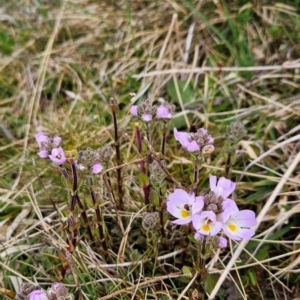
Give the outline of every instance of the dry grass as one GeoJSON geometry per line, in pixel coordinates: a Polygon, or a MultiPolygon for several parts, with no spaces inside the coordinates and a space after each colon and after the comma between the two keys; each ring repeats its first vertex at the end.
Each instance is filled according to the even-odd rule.
{"type": "MultiPolygon", "coordinates": [[[[203,165],[201,188],[207,187],[207,174],[223,176],[225,168],[226,152],[225,126],[238,119],[243,122],[249,134],[239,143],[231,171],[231,178],[238,183],[236,198],[241,207],[254,209],[258,216],[257,234],[250,242],[232,243],[230,248],[215,254],[207,266],[211,275],[203,290],[199,289],[199,299],[226,299],[226,293],[231,289],[230,295],[238,295],[236,299],[299,299],[299,210],[299,146],[300,86],[298,33],[300,29],[299,13],[292,2],[266,4],[237,1],[227,6],[211,1],[149,1],[145,0],[111,1],[43,1],[12,0],[0,10],[1,27],[0,32],[0,127],[0,266],[1,297],[8,299],[18,290],[21,282],[37,282],[44,288],[61,279],[73,292],[81,290],[80,299],[189,299],[195,287],[199,287],[198,274],[187,254],[193,257],[196,252],[193,246],[177,243],[172,250],[155,252],[155,247],[139,252],[134,244],[135,234],[143,212],[141,186],[135,177],[139,156],[136,151],[134,132],[128,113],[131,102],[130,92],[136,92],[141,99],[147,97],[154,101],[161,97],[176,104],[177,109],[171,127],[205,126],[216,139],[216,154],[203,165]],[[73,156],[75,150],[113,143],[113,130],[108,104],[109,97],[115,97],[119,105],[119,119],[125,178],[127,211],[117,212],[112,208],[110,195],[106,191],[104,179],[99,179],[99,192],[104,195],[101,205],[110,230],[115,219],[122,234],[118,245],[111,245],[110,258],[107,262],[83,237],[72,256],[66,255],[68,247],[64,233],[68,210],[69,192],[56,169],[37,158],[34,134],[38,131],[45,130],[62,136],[68,155],[73,156]],[[53,211],[50,198],[58,205],[59,211],[53,211]],[[67,276],[62,275],[63,266],[69,266],[67,276]],[[186,273],[186,265],[192,273],[186,273]]],[[[188,156],[177,147],[170,134],[166,158],[170,176],[189,189],[191,162],[188,156]]],[[[108,233],[108,240],[115,241],[119,233],[114,230],[108,233]]],[[[172,191],[176,183],[169,180],[167,188],[172,191]]]]}

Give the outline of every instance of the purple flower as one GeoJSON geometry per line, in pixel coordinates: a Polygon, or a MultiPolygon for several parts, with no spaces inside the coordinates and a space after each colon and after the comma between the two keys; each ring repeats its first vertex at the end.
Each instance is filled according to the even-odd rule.
{"type": "Polygon", "coordinates": [[[51,285],[51,289],[55,291],[60,287],[62,286],[62,284],[57,282],[58,283],[55,283],[51,285]]]}
{"type": "Polygon", "coordinates": [[[50,143],[51,143],[51,138],[47,136],[42,132],[38,132],[40,133],[37,133],[35,137],[39,147],[42,148],[46,145],[50,143]]]}
{"type": "Polygon", "coordinates": [[[257,224],[254,211],[248,210],[243,210],[239,211],[237,206],[230,206],[224,210],[224,212],[220,214],[218,219],[223,223],[223,230],[226,235],[233,240],[237,240],[238,241],[243,239],[248,240],[253,236],[255,232],[253,230],[249,229],[257,224]]]}
{"type": "Polygon", "coordinates": [[[58,148],[53,148],[51,152],[51,156],[50,154],[49,157],[51,160],[53,162],[58,165],[61,165],[65,163],[66,159],[63,149],[60,147],[58,148]]]}
{"type": "Polygon", "coordinates": [[[200,150],[200,148],[196,141],[192,141],[190,137],[190,134],[186,132],[178,132],[176,128],[174,128],[174,135],[176,140],[180,142],[180,143],[187,151],[191,152],[195,152],[200,150]]]}
{"type": "Polygon", "coordinates": [[[145,113],[142,115],[142,119],[146,122],[148,122],[152,121],[152,114],[150,113],[145,113]]]}
{"type": "Polygon", "coordinates": [[[97,174],[101,172],[103,168],[101,164],[100,163],[96,163],[91,167],[91,171],[93,174],[97,174]]]}
{"type": "MultiPolygon", "coordinates": [[[[61,142],[61,138],[59,136],[55,136],[53,139],[46,135],[42,132],[38,132],[35,137],[37,142],[40,149],[38,153],[38,155],[42,158],[48,158],[48,157],[53,161],[58,164],[57,158],[55,158],[58,154],[56,150],[54,152],[54,157],[53,154],[53,150],[56,149],[61,149],[62,152],[62,150],[60,147],[61,142]],[[51,156],[52,158],[49,157],[51,156]]],[[[61,164],[65,162],[63,161],[58,163],[61,164]]],[[[64,153],[63,156],[64,158],[64,153]]]]}
{"type": "Polygon", "coordinates": [[[68,295],[68,289],[66,288],[64,284],[60,283],[54,283],[48,291],[48,295],[49,299],[74,299],[70,297],[67,297],[71,295],[68,295]]]}
{"type": "Polygon", "coordinates": [[[53,143],[52,144],[53,148],[57,148],[61,145],[61,141],[62,141],[61,137],[57,136],[56,135],[53,139],[53,143]]]}
{"type": "Polygon", "coordinates": [[[37,142],[40,149],[40,150],[38,153],[38,155],[42,158],[47,158],[51,150],[51,146],[52,142],[51,143],[51,138],[46,135],[42,132],[39,132],[35,137],[37,142]]]}
{"type": "Polygon", "coordinates": [[[47,158],[49,154],[47,150],[42,150],[38,152],[38,155],[42,158],[47,158]]]}
{"type": "Polygon", "coordinates": [[[156,118],[161,119],[170,119],[172,118],[172,114],[169,108],[163,105],[162,105],[158,107],[157,110],[156,114],[156,118]]]}
{"type": "Polygon", "coordinates": [[[222,228],[222,223],[218,221],[216,216],[214,212],[210,211],[203,211],[200,215],[198,214],[193,215],[192,220],[193,226],[197,232],[194,238],[198,238],[198,234],[207,235],[213,236],[219,233],[222,228]]]}
{"type": "Polygon", "coordinates": [[[213,150],[214,152],[214,146],[211,144],[215,141],[214,140],[208,133],[205,129],[201,128],[196,131],[198,132],[192,133],[182,132],[178,132],[176,128],[174,128],[174,135],[175,137],[187,151],[192,152],[198,152],[202,154],[203,155],[210,154],[213,150]]]}
{"type": "Polygon", "coordinates": [[[226,248],[227,246],[227,239],[223,237],[219,237],[219,247],[222,248],[226,248]]]}
{"type": "Polygon", "coordinates": [[[42,290],[36,290],[34,291],[33,291],[29,294],[28,299],[29,300],[49,300],[49,299],[46,292],[42,290]]]}
{"type": "MultiPolygon", "coordinates": [[[[150,112],[144,111],[144,112],[141,117],[145,122],[149,122],[152,121],[152,114],[150,112]]],[[[130,109],[130,111],[132,115],[132,116],[136,117],[140,116],[138,114],[139,106],[137,105],[133,105],[130,109]]]]}
{"type": "Polygon", "coordinates": [[[222,197],[225,199],[227,199],[230,194],[235,190],[236,184],[230,180],[225,178],[226,177],[222,177],[218,180],[218,184],[217,181],[217,177],[215,176],[210,176],[209,181],[210,179],[210,187],[211,191],[213,191],[217,197],[223,196],[222,197]]]}
{"type": "Polygon", "coordinates": [[[207,130],[203,128],[199,128],[201,129],[198,129],[198,133],[203,134],[201,135],[206,136],[207,141],[205,142],[208,144],[212,144],[214,142],[214,138],[213,138],[209,135],[207,130]]]}
{"type": "Polygon", "coordinates": [[[137,117],[138,115],[138,105],[134,105],[130,108],[130,112],[133,116],[137,117]]]}
{"type": "Polygon", "coordinates": [[[192,220],[192,216],[197,213],[200,212],[203,207],[204,203],[202,198],[197,197],[193,194],[189,194],[185,191],[181,189],[175,189],[174,192],[169,195],[167,205],[167,209],[170,214],[174,216],[178,220],[173,221],[172,223],[180,225],[188,224],[192,220]]]}

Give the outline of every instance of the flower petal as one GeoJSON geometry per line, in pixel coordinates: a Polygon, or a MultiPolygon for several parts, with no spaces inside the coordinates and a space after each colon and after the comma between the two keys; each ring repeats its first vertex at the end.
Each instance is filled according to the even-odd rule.
{"type": "Polygon", "coordinates": [[[56,148],[60,146],[61,145],[61,141],[62,141],[61,137],[57,136],[56,135],[53,139],[53,147],[56,148]]]}
{"type": "Polygon", "coordinates": [[[187,217],[189,218],[179,219],[172,221],[173,224],[182,225],[184,225],[190,223],[192,219],[191,217],[187,217]]]}
{"type": "Polygon", "coordinates": [[[91,167],[91,171],[93,174],[97,174],[101,172],[103,168],[101,164],[100,163],[96,163],[91,167]]]}
{"type": "Polygon", "coordinates": [[[172,118],[172,114],[171,114],[169,109],[166,107],[162,105],[157,108],[156,118],[160,119],[164,118],[166,119],[170,119],[172,118]]]}
{"type": "Polygon", "coordinates": [[[186,146],[186,149],[190,152],[195,152],[200,150],[200,148],[196,141],[191,141],[193,142],[189,142],[186,146]]]}
{"type": "Polygon", "coordinates": [[[142,115],[142,119],[146,122],[150,122],[152,119],[152,115],[149,113],[145,113],[142,115]]]}
{"type": "Polygon", "coordinates": [[[233,234],[233,232],[229,230],[227,226],[224,226],[223,229],[224,233],[230,238],[233,240],[239,241],[243,239],[245,240],[249,240],[255,233],[253,230],[249,229],[242,228],[238,228],[233,234]]]}
{"type": "Polygon", "coordinates": [[[180,218],[181,216],[181,209],[179,208],[170,201],[168,201],[167,204],[167,210],[170,214],[176,218],[180,218]]]}
{"type": "Polygon", "coordinates": [[[235,189],[236,185],[236,184],[230,180],[225,178],[226,177],[221,177],[218,182],[218,186],[220,189],[221,187],[223,191],[222,195],[225,200],[235,189]]]}
{"type": "Polygon", "coordinates": [[[199,213],[202,209],[204,205],[203,197],[199,198],[201,197],[197,197],[196,200],[192,206],[192,213],[193,215],[199,213]]]}
{"type": "Polygon", "coordinates": [[[42,151],[38,152],[38,155],[42,158],[48,158],[48,151],[46,150],[40,150],[42,151]]]}
{"type": "Polygon", "coordinates": [[[28,295],[26,299],[31,300],[47,300],[49,299],[46,292],[42,290],[35,290],[33,291],[28,295]]]}
{"type": "Polygon", "coordinates": [[[226,248],[227,246],[227,239],[223,237],[219,237],[219,242],[218,246],[221,248],[226,248]]]}
{"type": "Polygon", "coordinates": [[[183,147],[187,147],[187,145],[189,142],[189,134],[185,132],[178,132],[176,128],[174,128],[174,135],[176,140],[180,142],[183,147]]]}
{"type": "Polygon", "coordinates": [[[179,189],[175,189],[174,192],[169,195],[168,199],[173,203],[179,206],[186,204],[191,205],[194,203],[195,199],[194,194],[188,194],[185,190],[179,189]]]}
{"type": "Polygon", "coordinates": [[[44,132],[41,132],[37,133],[35,137],[39,147],[42,148],[43,146],[43,144],[48,144],[50,142],[50,138],[43,133],[44,132]]]}
{"type": "Polygon", "coordinates": [[[257,223],[257,221],[255,217],[255,213],[251,210],[241,210],[237,216],[235,216],[235,218],[237,222],[240,227],[244,227],[249,228],[255,226],[257,223]]]}
{"type": "Polygon", "coordinates": [[[137,117],[138,115],[138,105],[134,105],[130,108],[130,112],[133,116],[137,117]]]}
{"type": "Polygon", "coordinates": [[[66,159],[63,149],[60,147],[58,148],[53,148],[51,152],[51,156],[50,154],[49,157],[51,160],[53,162],[58,165],[61,165],[65,163],[66,159]]]}
{"type": "Polygon", "coordinates": [[[213,193],[216,189],[217,177],[215,176],[210,176],[209,178],[210,184],[210,188],[212,192],[213,190],[213,193]]]}

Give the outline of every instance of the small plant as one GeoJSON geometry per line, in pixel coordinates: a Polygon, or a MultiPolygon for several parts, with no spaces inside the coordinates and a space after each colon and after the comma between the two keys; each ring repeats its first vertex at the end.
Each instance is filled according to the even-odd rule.
{"type": "MultiPolygon", "coordinates": [[[[133,276],[137,276],[134,265],[131,261],[138,257],[137,264],[145,264],[144,276],[168,273],[160,261],[174,258],[178,247],[189,249],[189,257],[182,257],[174,267],[179,268],[187,267],[191,273],[199,275],[199,279],[191,290],[193,294],[202,287],[208,274],[206,267],[207,260],[213,257],[216,250],[227,247],[227,238],[237,241],[250,239],[254,234],[252,227],[256,225],[255,213],[250,210],[239,210],[235,201],[229,198],[237,186],[233,181],[224,177],[218,178],[209,174],[202,164],[216,151],[213,138],[206,129],[200,128],[195,132],[181,132],[174,128],[174,136],[188,155],[192,156],[194,168],[191,185],[172,175],[166,163],[171,158],[165,153],[168,147],[167,140],[168,121],[172,119],[175,107],[167,102],[157,106],[147,99],[138,105],[133,105],[130,110],[135,126],[136,147],[132,147],[132,161],[124,161],[121,146],[122,140],[117,121],[117,105],[111,98],[110,107],[112,113],[114,146],[105,145],[95,150],[90,148],[78,150],[75,157],[68,157],[61,146],[62,139],[40,132],[35,137],[40,149],[38,155],[44,159],[48,159],[56,164],[70,192],[69,207],[65,220],[61,220],[64,229],[63,233],[67,246],[64,251],[68,261],[76,258],[77,250],[85,252],[80,243],[88,244],[94,257],[90,260],[99,264],[97,257],[101,257],[101,263],[113,266],[129,262],[129,271],[133,276]],[[206,192],[198,188],[209,179],[210,191],[206,192]],[[140,167],[128,169],[135,163],[140,167]],[[129,171],[134,174],[127,180],[129,171]],[[162,141],[158,147],[158,138],[162,141]],[[119,252],[118,256],[112,255],[119,252]]],[[[47,292],[37,289],[28,294],[28,299],[72,299],[67,290],[62,284],[55,284],[47,292]]],[[[228,127],[228,132],[233,138],[245,132],[239,123],[238,135],[233,124],[228,127]]],[[[97,296],[104,296],[112,291],[108,284],[98,289],[97,296]]],[[[126,275],[119,271],[119,280],[125,280],[126,275]]],[[[71,263],[66,265],[64,271],[73,269],[71,263]]],[[[82,288],[79,281],[76,288],[79,295],[82,288]]],[[[185,288],[181,282],[178,287],[185,288]]]]}

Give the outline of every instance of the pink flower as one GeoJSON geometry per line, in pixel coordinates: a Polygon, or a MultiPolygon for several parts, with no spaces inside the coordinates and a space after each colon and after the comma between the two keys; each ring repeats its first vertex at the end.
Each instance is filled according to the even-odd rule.
{"type": "Polygon", "coordinates": [[[51,138],[47,136],[42,132],[38,132],[40,133],[37,133],[35,137],[39,147],[41,148],[45,146],[44,145],[51,143],[51,138]]]}
{"type": "Polygon", "coordinates": [[[42,158],[47,158],[51,149],[51,138],[47,136],[42,132],[38,132],[35,137],[37,142],[40,149],[40,150],[38,153],[38,155],[42,158]]]}
{"type": "Polygon", "coordinates": [[[249,229],[257,224],[254,211],[248,210],[243,210],[239,211],[237,206],[230,206],[224,210],[224,212],[220,214],[218,219],[223,223],[223,230],[226,235],[233,240],[237,240],[238,241],[243,239],[248,240],[253,236],[255,232],[253,230],[249,229]]]}
{"type": "Polygon", "coordinates": [[[193,226],[197,232],[194,238],[198,238],[198,234],[207,235],[213,236],[219,233],[222,228],[222,223],[218,221],[217,220],[215,213],[211,211],[203,211],[200,215],[196,214],[192,216],[192,220],[193,226]]]}
{"type": "Polygon", "coordinates": [[[36,290],[34,292],[33,290],[30,294],[29,293],[28,300],[47,300],[49,299],[46,292],[42,290],[36,290]]]}
{"type": "Polygon", "coordinates": [[[49,299],[74,299],[70,297],[67,297],[71,295],[68,295],[68,289],[66,288],[64,284],[60,283],[54,283],[48,291],[48,295],[49,299]]]}
{"type": "Polygon", "coordinates": [[[227,246],[227,239],[223,237],[219,237],[219,247],[222,248],[226,248],[227,246]]]}
{"type": "Polygon", "coordinates": [[[101,164],[100,163],[96,163],[91,167],[91,171],[93,174],[97,174],[101,172],[103,168],[101,164]]]}
{"type": "Polygon", "coordinates": [[[206,142],[209,144],[212,144],[214,142],[214,138],[213,138],[209,135],[207,130],[203,128],[198,129],[198,132],[203,134],[202,135],[206,136],[207,140],[206,142]]]}
{"type": "Polygon", "coordinates": [[[56,135],[53,139],[53,145],[52,143],[53,148],[57,148],[61,145],[61,141],[62,141],[61,137],[57,136],[56,135]]]}
{"type": "Polygon", "coordinates": [[[158,107],[157,110],[156,114],[156,118],[161,119],[171,119],[172,117],[172,115],[170,109],[163,105],[162,105],[158,107]]]}
{"type": "Polygon", "coordinates": [[[42,132],[38,132],[35,137],[37,142],[40,149],[40,150],[38,153],[38,155],[42,158],[48,158],[49,154],[51,153],[53,149],[59,148],[59,147],[61,143],[61,138],[58,136],[54,137],[53,139],[46,135],[42,132]]]}
{"type": "Polygon", "coordinates": [[[49,157],[52,161],[53,162],[58,165],[61,165],[65,163],[66,159],[63,149],[60,147],[58,148],[53,148],[51,152],[51,156],[50,154],[49,157]]]}
{"type": "Polygon", "coordinates": [[[134,105],[130,108],[130,112],[133,116],[137,117],[138,115],[138,105],[134,105]]]}
{"type": "Polygon", "coordinates": [[[225,199],[227,199],[230,194],[235,190],[236,184],[230,180],[225,178],[226,177],[222,177],[218,180],[218,184],[217,181],[217,177],[215,176],[210,176],[209,181],[210,179],[210,187],[211,191],[213,191],[217,197],[222,197],[225,199]]]}
{"type": "Polygon", "coordinates": [[[178,132],[176,128],[174,128],[174,135],[176,140],[180,142],[180,143],[187,151],[191,152],[195,152],[200,150],[200,146],[198,145],[196,141],[191,141],[190,134],[186,132],[178,132]]]}
{"type": "Polygon", "coordinates": [[[198,152],[204,155],[209,154],[213,151],[214,151],[214,147],[212,144],[214,140],[207,132],[208,131],[202,128],[198,129],[197,132],[193,133],[182,132],[178,132],[176,128],[174,128],[174,135],[175,137],[187,151],[192,152],[198,152]]]}
{"type": "Polygon", "coordinates": [[[142,115],[142,119],[146,122],[148,122],[152,121],[152,114],[150,113],[145,113],[142,115]]]}
{"type": "Polygon", "coordinates": [[[185,191],[181,189],[175,189],[174,192],[169,195],[167,205],[167,209],[170,214],[174,216],[178,220],[173,221],[172,223],[180,225],[188,224],[192,220],[192,216],[197,213],[200,212],[203,207],[204,203],[202,198],[197,197],[193,194],[189,194],[185,191]]]}
{"type": "Polygon", "coordinates": [[[49,154],[47,150],[42,150],[38,152],[38,155],[42,158],[47,158],[49,154]]]}
{"type": "Polygon", "coordinates": [[[51,285],[51,289],[55,291],[60,287],[63,285],[60,283],[55,283],[51,285]]]}

